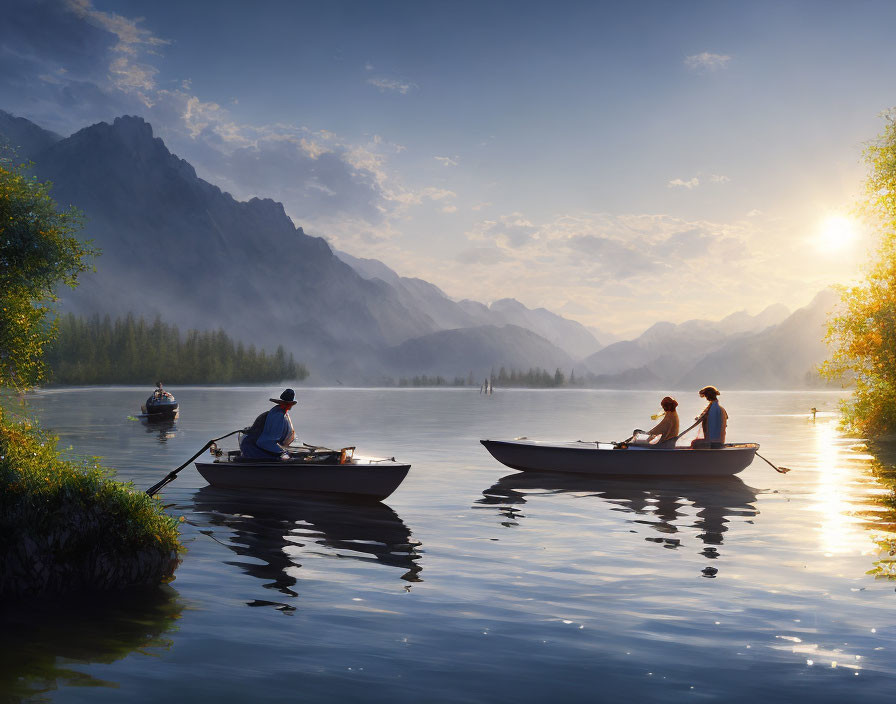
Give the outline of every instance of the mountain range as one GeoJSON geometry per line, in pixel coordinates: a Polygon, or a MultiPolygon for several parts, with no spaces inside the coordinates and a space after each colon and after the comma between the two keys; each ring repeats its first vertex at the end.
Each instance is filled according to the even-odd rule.
{"type": "Polygon", "coordinates": [[[52,195],[61,206],[75,205],[86,214],[85,233],[101,251],[94,274],[85,275],[76,291],[61,291],[61,310],[85,314],[94,313],[160,315],[165,321],[192,328],[224,328],[233,336],[266,348],[282,344],[310,366],[312,384],[338,379],[356,383],[376,383],[384,378],[420,374],[482,377],[497,367],[562,369],[591,372],[594,382],[610,387],[665,386],[691,382],[705,371],[719,383],[788,387],[805,385],[807,375],[824,356],[818,328],[831,296],[822,294],[806,309],[790,315],[785,306],[773,306],[754,317],[740,311],[717,322],[657,323],[636,339],[603,346],[593,332],[579,323],[542,308],[531,309],[509,297],[489,303],[452,299],[434,285],[421,279],[400,276],[383,263],[333,250],[323,238],[309,236],[287,216],[282,204],[261,197],[242,202],[197,176],[191,164],[171,153],[142,118],[127,116],[89,126],[65,138],[28,121],[0,111],[0,138],[16,151],[17,159],[31,160],[36,177],[53,182],[52,195]],[[783,356],[775,350],[797,348],[801,353],[783,356]]]}

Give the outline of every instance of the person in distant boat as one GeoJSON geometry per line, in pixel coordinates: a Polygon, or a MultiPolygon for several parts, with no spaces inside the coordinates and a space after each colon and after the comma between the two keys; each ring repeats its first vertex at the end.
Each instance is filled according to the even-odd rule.
{"type": "Polygon", "coordinates": [[[289,458],[285,448],[296,438],[289,414],[289,410],[296,404],[294,389],[285,389],[278,399],[268,399],[276,404],[274,408],[259,415],[248,430],[244,434],[240,442],[240,449],[243,457],[254,458],[289,458]]]}
{"type": "Polygon", "coordinates": [[[726,410],[719,405],[718,398],[721,392],[715,386],[707,386],[699,391],[699,395],[710,402],[704,410],[695,420],[701,421],[703,438],[692,442],[692,447],[700,447],[721,448],[725,444],[728,416],[726,410]]]}
{"type": "Polygon", "coordinates": [[[153,399],[161,399],[171,397],[171,394],[164,389],[161,381],[156,381],[156,388],[153,393],[153,399]]]}
{"type": "Polygon", "coordinates": [[[670,396],[666,396],[661,401],[661,406],[664,412],[663,417],[658,424],[649,430],[645,431],[637,429],[633,432],[633,444],[640,445],[648,445],[654,447],[674,447],[679,431],[679,417],[677,411],[678,402],[670,396]]]}

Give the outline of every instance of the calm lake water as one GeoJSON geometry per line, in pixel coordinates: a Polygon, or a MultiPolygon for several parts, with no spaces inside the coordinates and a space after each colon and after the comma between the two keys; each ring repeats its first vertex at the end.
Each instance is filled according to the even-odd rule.
{"type": "MultiPolygon", "coordinates": [[[[13,701],[371,701],[375,702],[694,701],[892,701],[896,688],[896,582],[874,574],[892,516],[884,506],[889,490],[877,479],[865,447],[835,430],[836,393],[729,392],[721,398],[730,415],[729,441],[760,441],[764,456],[794,470],[781,476],[759,460],[730,481],[614,481],[523,475],[496,463],[478,443],[480,438],[624,439],[634,427],[647,427],[663,393],[512,390],[482,398],[475,390],[300,389],[300,405],[292,412],[299,439],[412,462],[411,474],[387,503],[367,506],[241,496],[208,488],[192,466],[164,491],[171,514],[182,517],[187,552],[171,587],[90,603],[70,601],[4,613],[0,643],[0,692],[13,701]],[[821,410],[813,423],[807,410],[821,410]]],[[[26,408],[78,455],[97,455],[140,488],[148,487],[214,437],[248,424],[282,388],[192,388],[173,388],[183,411],[173,428],[152,428],[132,419],[149,388],[110,388],[45,391],[28,396],[26,408]]],[[[703,406],[695,392],[678,393],[683,427],[703,406]]]]}

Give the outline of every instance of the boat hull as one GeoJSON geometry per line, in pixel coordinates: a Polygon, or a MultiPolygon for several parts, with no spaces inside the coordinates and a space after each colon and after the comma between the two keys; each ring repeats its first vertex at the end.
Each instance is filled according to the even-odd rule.
{"type": "Polygon", "coordinates": [[[383,500],[395,491],[408,474],[411,465],[390,462],[347,464],[317,464],[304,462],[272,461],[260,460],[256,462],[239,461],[196,462],[195,466],[203,478],[212,486],[229,488],[268,489],[343,496],[372,500],[383,500]]]}
{"type": "Polygon", "coordinates": [[[529,441],[510,441],[482,440],[481,443],[495,459],[508,467],[522,471],[557,472],[606,476],[730,476],[742,471],[752,463],[759,445],[753,444],[732,445],[716,449],[671,448],[665,449],[630,447],[624,449],[607,446],[600,447],[595,443],[574,443],[552,444],[529,441]]]}
{"type": "Polygon", "coordinates": [[[144,415],[151,420],[166,420],[176,418],[178,414],[179,404],[174,400],[162,402],[154,402],[151,397],[141,408],[144,415]]]}

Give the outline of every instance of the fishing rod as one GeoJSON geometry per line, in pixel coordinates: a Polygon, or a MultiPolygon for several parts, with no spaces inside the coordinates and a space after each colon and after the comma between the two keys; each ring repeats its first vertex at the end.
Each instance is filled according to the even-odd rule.
{"type": "Polygon", "coordinates": [[[152,496],[158,493],[165,486],[176,479],[178,473],[218,441],[244,431],[246,429],[237,429],[223,436],[210,440],[197,452],[184,463],[172,471],[161,480],[146,491],[148,495],[152,496]]]}

